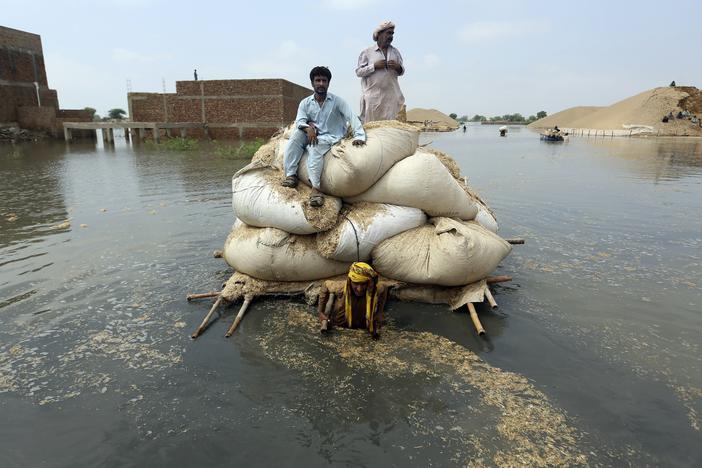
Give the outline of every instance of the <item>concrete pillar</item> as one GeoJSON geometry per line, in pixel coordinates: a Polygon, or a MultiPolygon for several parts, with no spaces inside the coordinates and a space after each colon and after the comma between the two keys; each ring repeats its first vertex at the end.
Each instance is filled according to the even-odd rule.
{"type": "Polygon", "coordinates": [[[70,128],[64,127],[64,138],[66,142],[70,142],[72,139],[72,134],[70,128]]]}
{"type": "Polygon", "coordinates": [[[181,128],[180,131],[180,137],[182,138],[186,138],[187,134],[187,129],[185,128],[181,128]]]}
{"type": "Polygon", "coordinates": [[[126,127],[124,129],[124,137],[126,142],[129,142],[130,140],[130,129],[126,127]]]}
{"type": "Polygon", "coordinates": [[[160,131],[158,127],[159,126],[154,126],[153,129],[153,136],[154,142],[159,143],[160,141],[160,131]]]}
{"type": "Polygon", "coordinates": [[[108,129],[106,128],[102,128],[101,131],[102,135],[102,139],[104,143],[107,143],[108,141],[108,129]]]}
{"type": "Polygon", "coordinates": [[[113,128],[109,128],[108,131],[108,140],[110,143],[114,143],[114,130],[113,128]]]}

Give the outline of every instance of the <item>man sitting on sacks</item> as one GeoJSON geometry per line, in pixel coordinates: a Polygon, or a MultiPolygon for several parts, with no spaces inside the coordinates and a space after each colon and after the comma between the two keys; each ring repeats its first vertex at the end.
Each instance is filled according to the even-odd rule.
{"type": "Polygon", "coordinates": [[[315,94],[302,100],[299,105],[295,123],[295,129],[285,149],[284,160],[285,179],[281,184],[286,187],[296,187],[298,183],[297,171],[300,160],[305,150],[308,150],[307,168],[313,192],[310,198],[310,205],[314,207],[323,206],[324,197],[320,190],[324,156],[330,148],[344,137],[347,131],[347,125],[351,126],[354,138],[353,145],[360,146],[365,144],[366,135],[359,118],[352,111],[349,105],[339,97],[327,92],[332,75],[328,67],[318,66],[311,69],[310,78],[315,94]]]}
{"type": "Polygon", "coordinates": [[[382,314],[386,300],[387,288],[378,285],[379,276],[369,264],[361,262],[356,262],[351,265],[345,285],[342,293],[331,307],[331,313],[327,317],[326,310],[330,292],[325,282],[319,295],[318,311],[321,324],[321,331],[324,332],[335,326],[350,328],[366,328],[371,334],[374,339],[378,339],[382,320],[382,314]]]}

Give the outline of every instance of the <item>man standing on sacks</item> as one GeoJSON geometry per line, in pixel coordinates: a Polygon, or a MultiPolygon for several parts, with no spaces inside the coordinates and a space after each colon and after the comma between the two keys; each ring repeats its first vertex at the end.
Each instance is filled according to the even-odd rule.
{"type": "Polygon", "coordinates": [[[373,32],[373,39],[376,44],[363,50],[359,57],[356,72],[357,76],[361,78],[362,93],[361,98],[361,118],[364,123],[372,121],[396,119],[405,102],[405,100],[399,85],[398,77],[403,75],[405,71],[402,57],[398,49],[391,45],[394,38],[395,25],[390,21],[384,21],[373,32]]]}
{"type": "Polygon", "coordinates": [[[282,186],[295,188],[298,183],[297,171],[300,160],[306,149],[308,153],[307,168],[313,192],[310,198],[310,205],[314,207],[323,206],[325,196],[320,192],[321,179],[324,163],[324,155],[346,135],[348,125],[353,130],[353,146],[365,145],[366,135],[360,120],[352,111],[349,105],[339,97],[327,92],[332,75],[328,68],[318,65],[310,71],[310,80],[314,90],[314,94],[302,100],[299,105],[295,123],[295,129],[286,146],[284,156],[285,177],[282,186]]]}

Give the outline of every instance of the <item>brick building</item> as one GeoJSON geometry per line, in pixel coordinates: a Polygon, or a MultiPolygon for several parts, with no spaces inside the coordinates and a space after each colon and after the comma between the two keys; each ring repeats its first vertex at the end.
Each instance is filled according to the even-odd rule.
{"type": "Polygon", "coordinates": [[[49,88],[44,61],[41,39],[40,35],[0,26],[0,124],[16,125],[22,128],[36,130],[45,130],[56,136],[62,136],[62,121],[90,121],[92,116],[84,110],[60,110],[56,91],[49,88]]]}
{"type": "MultiPolygon", "coordinates": [[[[276,131],[294,120],[299,102],[304,98],[312,94],[312,90],[282,79],[248,79],[236,80],[176,81],[176,93],[128,93],[129,114],[133,122],[201,123],[206,126],[210,137],[217,138],[244,138],[269,137],[276,131]]],[[[187,133],[191,136],[200,137],[204,135],[204,129],[188,129],[187,133]]]]}

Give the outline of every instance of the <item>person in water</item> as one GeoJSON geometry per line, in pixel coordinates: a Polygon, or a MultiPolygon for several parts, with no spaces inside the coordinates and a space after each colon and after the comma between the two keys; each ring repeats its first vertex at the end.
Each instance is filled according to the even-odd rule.
{"type": "Polygon", "coordinates": [[[378,338],[382,322],[382,317],[388,289],[378,284],[379,276],[371,266],[363,262],[356,262],[350,267],[342,294],[335,299],[335,303],[331,307],[331,312],[326,316],[326,309],[330,296],[330,292],[325,282],[319,296],[318,311],[322,333],[334,327],[357,328],[366,328],[373,338],[378,338]]]}

